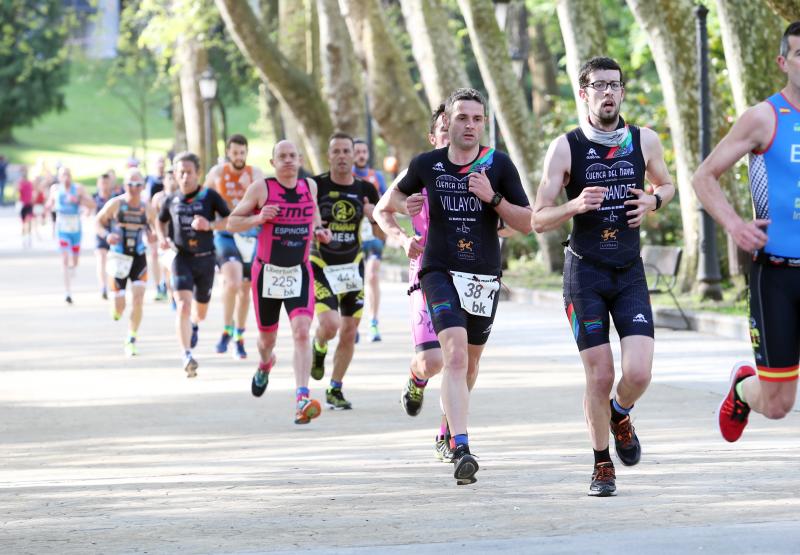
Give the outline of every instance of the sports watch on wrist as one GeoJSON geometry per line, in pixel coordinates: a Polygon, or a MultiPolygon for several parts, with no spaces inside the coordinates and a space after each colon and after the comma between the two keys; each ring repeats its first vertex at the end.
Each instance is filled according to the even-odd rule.
{"type": "Polygon", "coordinates": [[[489,202],[489,204],[493,207],[497,207],[503,199],[504,198],[502,194],[498,192],[495,192],[495,193],[489,202]]]}
{"type": "Polygon", "coordinates": [[[661,206],[662,204],[662,200],[661,196],[657,193],[654,193],[653,195],[656,199],[656,207],[652,210],[654,211],[658,210],[661,206]]]}

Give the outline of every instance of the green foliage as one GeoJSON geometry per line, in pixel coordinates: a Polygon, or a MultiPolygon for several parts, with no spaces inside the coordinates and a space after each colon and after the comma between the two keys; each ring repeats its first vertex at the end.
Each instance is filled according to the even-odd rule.
{"type": "Polygon", "coordinates": [[[133,10],[123,12],[123,26],[126,20],[132,19],[140,29],[136,45],[152,52],[163,75],[173,75],[176,69],[172,62],[178,37],[189,36],[199,39],[208,52],[209,63],[217,78],[219,99],[226,105],[239,105],[248,91],[255,94],[259,82],[255,70],[246,60],[228,33],[213,0],[139,0],[133,10]]]}
{"type": "Polygon", "coordinates": [[[62,89],[68,80],[69,72],[67,38],[74,23],[74,17],[61,0],[3,0],[0,4],[0,24],[2,28],[0,35],[0,140],[9,139],[12,128],[31,124],[39,117],[52,110],[64,110],[64,98],[62,89]]]}

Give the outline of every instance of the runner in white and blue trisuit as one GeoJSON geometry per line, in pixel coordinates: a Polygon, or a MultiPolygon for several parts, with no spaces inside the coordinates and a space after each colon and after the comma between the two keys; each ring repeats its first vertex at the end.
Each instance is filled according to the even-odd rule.
{"type": "Polygon", "coordinates": [[[753,410],[771,419],[781,419],[790,412],[796,399],[800,358],[800,186],[800,143],[797,132],[800,127],[800,20],[788,25],[782,38],[777,64],[787,76],[787,84],[781,91],[747,110],[698,169],[692,181],[698,197],[706,209],[729,233],[740,248],[754,255],[750,276],[750,334],[755,363],[737,362],[731,373],[729,390],[719,409],[718,421],[721,434],[727,441],[734,442],[740,438],[748,421],[749,412],[753,410]],[[749,176],[755,219],[748,222],[738,215],[725,197],[719,185],[719,177],[745,155],[749,155],[749,176]]]}
{"type": "Polygon", "coordinates": [[[93,210],[95,203],[82,185],[72,182],[71,170],[63,165],[58,172],[58,182],[51,186],[46,208],[55,215],[55,227],[62,257],[65,292],[65,300],[68,304],[72,304],[71,287],[71,281],[79,261],[82,233],[80,207],[84,206],[87,210],[93,210]]]}
{"type": "Polygon", "coordinates": [[[641,449],[629,413],[650,382],[654,343],[653,321],[648,289],[640,256],[639,229],[645,216],[671,200],[674,190],[657,134],[650,129],[627,125],[619,114],[624,95],[624,79],[620,66],[611,58],[597,57],[585,63],[579,73],[580,98],[587,104],[589,117],[579,127],[552,142],[545,157],[543,179],[537,194],[533,217],[534,229],[540,233],[555,229],[572,218],[574,225],[566,251],[563,286],[565,307],[586,373],[585,411],[594,451],[594,465],[589,495],[602,497],[616,494],[615,473],[609,452],[609,426],[614,437],[617,456],[626,466],[639,463],[641,449]],[[609,340],[610,315],[621,339],[622,377],[612,397],[615,374],[613,358],[609,340]],[[645,179],[653,186],[652,193],[644,192],[645,179]],[[569,201],[559,205],[559,198],[565,190],[569,201]]]}

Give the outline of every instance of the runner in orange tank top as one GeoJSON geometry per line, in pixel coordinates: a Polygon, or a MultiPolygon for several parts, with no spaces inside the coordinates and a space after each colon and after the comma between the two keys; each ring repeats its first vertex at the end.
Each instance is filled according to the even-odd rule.
{"type": "MultiPolygon", "coordinates": [[[[217,353],[225,353],[232,338],[235,338],[234,359],[243,359],[247,357],[244,345],[244,332],[250,304],[250,280],[251,266],[255,252],[258,227],[244,233],[216,232],[214,241],[217,255],[217,262],[223,277],[223,306],[224,328],[221,338],[216,347],[217,353]],[[236,316],[236,325],[234,328],[234,312],[236,316]]],[[[251,183],[263,180],[264,176],[260,169],[247,165],[248,141],[243,135],[235,134],[228,138],[226,145],[226,154],[227,162],[215,165],[209,172],[205,182],[205,186],[216,190],[225,200],[232,211],[242,199],[248,187],[251,183]]]]}

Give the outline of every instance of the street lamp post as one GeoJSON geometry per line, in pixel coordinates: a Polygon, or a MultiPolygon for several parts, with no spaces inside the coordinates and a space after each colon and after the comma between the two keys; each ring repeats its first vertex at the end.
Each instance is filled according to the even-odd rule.
{"type": "MultiPolygon", "coordinates": [[[[702,299],[722,300],[722,293],[720,284],[721,278],[716,242],[716,229],[715,222],[701,205],[699,209],[701,223],[699,231],[699,241],[700,245],[697,275],[699,285],[698,289],[702,299]]],[[[695,8],[697,31],[697,49],[700,77],[700,137],[701,157],[702,161],[707,157],[710,151],[710,100],[708,70],[708,44],[706,18],[709,10],[701,4],[695,8]]]]}
{"type": "Polygon", "coordinates": [[[217,90],[217,82],[212,70],[208,68],[200,75],[199,84],[200,93],[204,106],[204,110],[205,158],[204,160],[207,172],[214,165],[214,161],[211,159],[212,155],[212,104],[216,98],[217,90]]]}

